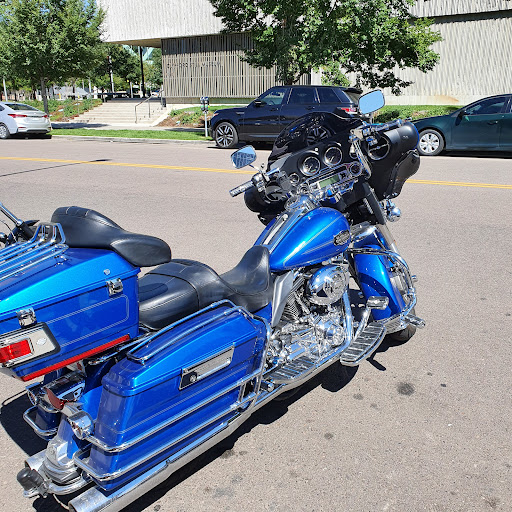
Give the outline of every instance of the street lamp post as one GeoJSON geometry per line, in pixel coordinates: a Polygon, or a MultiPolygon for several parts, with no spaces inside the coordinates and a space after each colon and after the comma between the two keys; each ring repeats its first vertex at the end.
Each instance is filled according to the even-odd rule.
{"type": "Polygon", "coordinates": [[[139,46],[140,65],[141,69],[141,81],[142,97],[145,97],[145,82],[144,78],[143,61],[143,47],[139,46]]]}

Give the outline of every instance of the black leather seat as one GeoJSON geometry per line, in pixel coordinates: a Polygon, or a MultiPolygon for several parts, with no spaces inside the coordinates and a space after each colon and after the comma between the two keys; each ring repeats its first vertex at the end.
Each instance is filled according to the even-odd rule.
{"type": "Polygon", "coordinates": [[[253,312],[267,305],[272,298],[273,284],[269,266],[269,253],[267,247],[253,246],[244,256],[238,265],[230,271],[220,276],[210,267],[197,261],[176,259],[153,270],[139,280],[139,319],[142,324],[152,329],[159,329],[214,302],[226,299],[253,312]]]}
{"type": "Polygon", "coordinates": [[[72,206],[57,208],[51,217],[52,222],[61,224],[66,238],[66,243],[69,247],[81,248],[105,249],[114,251],[124,258],[133,265],[139,267],[145,267],[157,265],[171,261],[171,250],[167,243],[156,237],[128,232],[124,230],[109,218],[93,210],[79,207],[72,206]]]}

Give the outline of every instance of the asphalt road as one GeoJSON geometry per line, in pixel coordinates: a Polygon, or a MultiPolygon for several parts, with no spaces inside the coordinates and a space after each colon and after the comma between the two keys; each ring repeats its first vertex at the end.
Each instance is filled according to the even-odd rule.
{"type": "MultiPolygon", "coordinates": [[[[235,434],[127,509],[131,511],[224,511],[237,512],[260,511],[424,511],[433,512],[512,511],[512,375],[512,291],[511,247],[512,159],[454,156],[423,159],[420,170],[396,201],[404,216],[392,228],[402,253],[419,279],[417,314],[425,318],[428,326],[405,345],[381,349],[372,362],[365,362],[345,380],[338,364],[330,367],[288,401],[271,404],[259,411],[235,434]]],[[[203,143],[135,144],[56,140],[0,140],[0,200],[23,218],[49,219],[55,207],[74,204],[97,209],[128,229],[162,237],[171,245],[175,257],[198,259],[223,272],[234,265],[258,236],[262,227],[240,198],[231,199],[227,191],[250,177],[231,168],[228,151],[216,150],[203,143]]],[[[28,405],[21,383],[2,377],[0,423],[0,510],[54,512],[61,509],[51,499],[25,500],[15,479],[25,457],[44,448],[22,419],[22,412],[28,405]]],[[[261,162],[269,151],[258,150],[261,162]]]]}

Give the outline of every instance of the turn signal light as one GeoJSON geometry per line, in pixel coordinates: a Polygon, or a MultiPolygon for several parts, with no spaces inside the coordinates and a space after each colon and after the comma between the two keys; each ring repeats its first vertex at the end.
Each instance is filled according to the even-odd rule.
{"type": "Polygon", "coordinates": [[[28,339],[24,339],[20,341],[0,348],[0,363],[5,363],[12,360],[31,354],[31,348],[28,339]]]}

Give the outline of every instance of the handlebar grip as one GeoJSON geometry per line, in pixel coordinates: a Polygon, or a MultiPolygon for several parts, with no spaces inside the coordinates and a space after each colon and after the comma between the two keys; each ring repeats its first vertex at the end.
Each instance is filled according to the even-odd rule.
{"type": "Polygon", "coordinates": [[[242,193],[243,193],[255,185],[253,183],[252,181],[248,181],[231,190],[230,189],[230,194],[233,198],[234,197],[242,193]]]}

